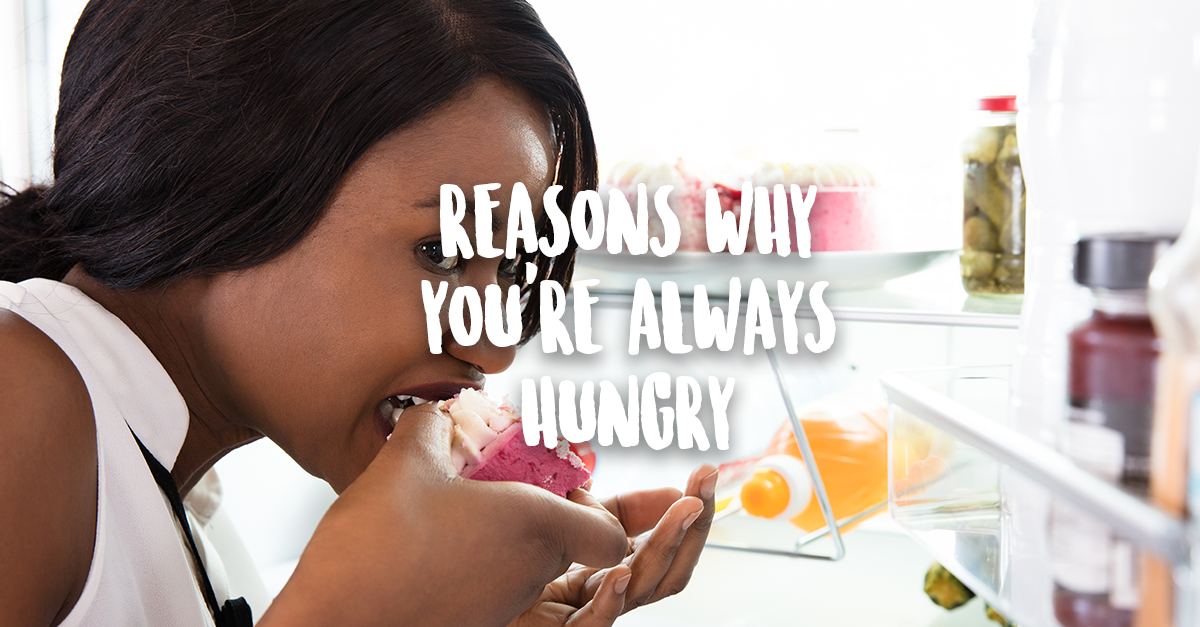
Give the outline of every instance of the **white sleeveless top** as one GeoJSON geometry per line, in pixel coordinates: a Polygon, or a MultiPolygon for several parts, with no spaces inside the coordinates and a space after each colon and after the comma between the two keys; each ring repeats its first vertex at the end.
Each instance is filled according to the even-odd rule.
{"type": "MultiPolygon", "coordinates": [[[[79,600],[61,625],[67,627],[86,625],[140,626],[179,625],[214,625],[193,571],[192,559],[166,497],[158,487],[130,431],[131,427],[148,450],[168,469],[173,467],[187,431],[189,416],[185,401],[153,354],[123,322],[74,287],[46,279],[31,279],[18,284],[0,282],[0,306],[16,313],[40,329],[62,349],[81,374],[91,399],[96,423],[98,463],[98,494],[95,547],[85,585],[79,600]]],[[[223,566],[201,532],[196,537],[219,603],[229,597],[223,566]]]]}

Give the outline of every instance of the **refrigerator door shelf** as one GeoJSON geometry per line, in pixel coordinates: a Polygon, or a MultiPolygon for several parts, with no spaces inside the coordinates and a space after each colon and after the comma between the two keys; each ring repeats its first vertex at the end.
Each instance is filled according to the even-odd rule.
{"type": "Polygon", "coordinates": [[[1009,367],[952,367],[887,373],[879,378],[889,400],[889,508],[895,520],[973,591],[1023,626],[1039,624],[1012,601],[1012,564],[1015,559],[1040,559],[1047,574],[1054,569],[1050,556],[1013,556],[1014,530],[1010,524],[1011,504],[1005,492],[1020,482],[1022,489],[1042,489],[1108,527],[1113,533],[1180,566],[1188,564],[1188,547],[1182,522],[1078,467],[1062,454],[1009,428],[1009,367]]]}

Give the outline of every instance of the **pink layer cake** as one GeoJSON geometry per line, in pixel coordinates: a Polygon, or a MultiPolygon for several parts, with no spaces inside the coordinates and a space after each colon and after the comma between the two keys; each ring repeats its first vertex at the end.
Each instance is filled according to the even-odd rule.
{"type": "MultiPolygon", "coordinates": [[[[873,175],[860,165],[847,161],[829,161],[806,163],[764,162],[747,177],[741,165],[715,183],[703,170],[680,159],[673,162],[659,159],[634,159],[619,163],[609,171],[608,188],[620,190],[632,206],[636,208],[638,185],[644,184],[651,203],[648,222],[650,236],[662,237],[663,226],[652,207],[653,195],[661,185],[673,185],[668,201],[679,221],[682,230],[679,251],[707,251],[705,200],[708,187],[717,189],[723,212],[732,213],[735,219],[740,218],[742,185],[747,180],[757,187],[767,187],[774,205],[773,186],[781,183],[789,193],[787,210],[791,213],[790,185],[797,184],[806,195],[810,184],[819,189],[809,216],[811,251],[860,251],[881,249],[881,239],[878,227],[879,187],[873,175]]],[[[754,220],[750,220],[746,251],[757,251],[754,220]]],[[[797,250],[797,231],[793,223],[790,229],[792,251],[797,250]]]]}
{"type": "Polygon", "coordinates": [[[555,448],[548,448],[540,444],[533,446],[526,445],[520,420],[513,406],[505,400],[498,403],[481,391],[465,388],[453,398],[439,403],[438,408],[450,415],[454,423],[454,437],[452,455],[458,474],[464,478],[483,481],[515,481],[537,486],[563,497],[586,482],[590,475],[582,460],[571,450],[568,442],[561,438],[555,448]]]}
{"type": "MultiPolygon", "coordinates": [[[[650,237],[658,237],[661,242],[664,238],[665,232],[662,222],[654,208],[654,197],[660,186],[669,185],[673,188],[666,199],[680,224],[681,236],[678,251],[708,251],[705,231],[705,195],[709,184],[706,176],[683,159],[669,160],[653,158],[627,160],[619,163],[610,170],[608,178],[608,189],[620,190],[636,213],[639,184],[645,184],[648,209],[648,232],[650,237]]],[[[608,191],[604,190],[604,199],[608,203],[608,191]]]]}
{"type": "MultiPolygon", "coordinates": [[[[878,249],[880,245],[878,229],[878,185],[869,171],[854,162],[823,162],[800,164],[767,162],[762,164],[751,177],[755,185],[772,189],[777,184],[783,184],[789,192],[788,209],[791,214],[790,185],[797,184],[806,195],[809,185],[815,185],[818,192],[809,214],[809,224],[812,251],[861,251],[878,249]]],[[[792,251],[797,250],[796,225],[792,224],[791,233],[792,251]]]]}

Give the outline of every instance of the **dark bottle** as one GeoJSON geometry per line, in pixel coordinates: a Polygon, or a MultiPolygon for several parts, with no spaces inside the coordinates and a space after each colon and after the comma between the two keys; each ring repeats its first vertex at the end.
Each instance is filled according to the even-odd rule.
{"type": "MultiPolygon", "coordinates": [[[[1141,235],[1107,235],[1081,239],[1076,248],[1075,281],[1091,289],[1094,297],[1093,315],[1069,333],[1069,415],[1061,440],[1061,451],[1081,467],[1140,497],[1148,493],[1150,444],[1158,344],[1147,306],[1147,283],[1153,265],[1170,244],[1170,238],[1141,235]]],[[[1137,553],[1129,542],[1113,535],[1105,524],[1057,500],[1052,507],[1050,537],[1055,584],[1054,613],[1063,627],[1122,627],[1131,625],[1139,599],[1137,553]]]]}

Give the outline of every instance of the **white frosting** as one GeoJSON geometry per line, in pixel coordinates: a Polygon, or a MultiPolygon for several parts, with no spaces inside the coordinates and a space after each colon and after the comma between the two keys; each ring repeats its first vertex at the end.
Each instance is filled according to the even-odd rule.
{"type": "Polygon", "coordinates": [[[460,426],[455,425],[451,454],[456,471],[460,473],[469,464],[476,464],[480,461],[482,454],[480,449],[463,431],[460,426]]]}
{"type": "Polygon", "coordinates": [[[630,160],[619,163],[610,170],[609,177],[609,183],[622,187],[630,187],[645,183],[650,191],[664,185],[672,185],[679,187],[684,178],[681,170],[682,160],[672,163],[666,160],[630,160]]]}
{"type": "Polygon", "coordinates": [[[794,184],[804,187],[815,184],[818,188],[835,187],[858,187],[873,186],[877,184],[875,177],[861,165],[848,161],[824,161],[820,162],[792,164],[787,162],[762,162],[751,177],[755,185],[768,187],[778,184],[788,185],[794,184]]]}
{"type": "Polygon", "coordinates": [[[648,201],[653,202],[654,195],[661,186],[670,185],[673,189],[668,196],[668,202],[676,212],[688,213],[685,205],[703,205],[703,190],[711,185],[707,178],[693,165],[682,159],[671,160],[658,158],[634,159],[621,162],[610,169],[607,184],[608,188],[601,190],[607,199],[607,189],[616,188],[626,195],[631,205],[636,206],[636,192],[639,184],[645,184],[648,196],[648,201]]]}
{"type": "Polygon", "coordinates": [[[466,388],[461,391],[455,404],[461,411],[474,413],[486,422],[487,427],[496,432],[502,431],[517,419],[514,408],[503,398],[499,403],[484,393],[470,388],[466,388]]]}
{"type": "Polygon", "coordinates": [[[480,415],[474,411],[463,408],[461,403],[456,403],[450,406],[449,412],[457,429],[461,430],[468,439],[481,449],[496,439],[497,433],[493,431],[480,415]]]}
{"type": "Polygon", "coordinates": [[[555,448],[556,457],[568,461],[575,468],[584,468],[585,465],[580,458],[571,451],[569,442],[564,439],[560,439],[555,448]]]}
{"type": "Polygon", "coordinates": [[[504,398],[499,403],[483,392],[465,387],[455,398],[439,402],[438,409],[448,414],[454,422],[454,435],[451,453],[457,472],[461,472],[467,465],[479,463],[483,449],[496,440],[500,432],[519,420],[511,404],[504,398]]]}

